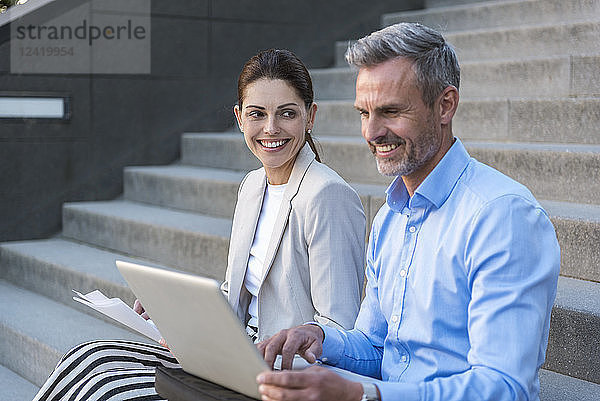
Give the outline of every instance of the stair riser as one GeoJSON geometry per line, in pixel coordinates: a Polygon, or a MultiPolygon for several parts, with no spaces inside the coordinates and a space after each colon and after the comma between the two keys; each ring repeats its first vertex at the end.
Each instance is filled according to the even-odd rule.
{"type": "Polygon", "coordinates": [[[205,214],[222,217],[232,218],[236,200],[239,183],[221,183],[217,185],[209,181],[201,181],[193,179],[162,179],[162,177],[149,174],[142,174],[126,170],[124,181],[124,195],[125,199],[139,202],[143,202],[159,206],[163,206],[205,214]]]}
{"type": "MultiPolygon", "coordinates": [[[[490,32],[467,32],[449,33],[444,35],[447,41],[454,47],[461,62],[492,60],[513,60],[530,57],[547,57],[580,54],[594,54],[600,52],[600,43],[597,39],[600,35],[600,22],[582,22],[565,25],[563,20],[560,25],[540,27],[521,28],[510,30],[501,30],[490,32]]],[[[337,42],[335,46],[336,61],[335,67],[343,67],[347,66],[344,56],[348,46],[348,42],[337,42]]],[[[439,26],[433,25],[427,25],[434,28],[439,30],[439,26]]]]}
{"type": "MultiPolygon", "coordinates": [[[[448,32],[513,26],[518,27],[531,24],[541,24],[562,23],[566,21],[584,21],[600,14],[600,2],[585,0],[546,0],[542,1],[498,2],[491,4],[483,4],[467,8],[438,10],[434,9],[410,12],[387,14],[382,17],[382,26],[387,26],[401,22],[419,22],[425,25],[448,32]]],[[[457,2],[445,1],[450,5],[457,2]]]]}
{"type": "Polygon", "coordinates": [[[542,152],[523,150],[492,150],[469,146],[469,152],[473,157],[497,169],[528,187],[537,198],[544,199],[593,204],[600,200],[600,154],[594,153],[554,152],[550,151],[542,152]]]}
{"type": "MultiPolygon", "coordinates": [[[[573,56],[524,61],[473,63],[461,63],[461,96],[468,99],[515,97],[527,98],[542,97],[598,96],[600,92],[600,57],[592,56],[585,57],[573,56]]],[[[330,70],[312,70],[311,74],[316,98],[324,100],[354,100],[355,79],[356,73],[349,69],[332,69],[330,70]]]]}
{"type": "Polygon", "coordinates": [[[595,54],[600,53],[600,22],[595,22],[569,25],[501,31],[485,33],[453,34],[446,35],[446,39],[456,48],[459,59],[463,62],[472,61],[510,59],[516,59],[524,57],[546,57],[579,54],[595,54]]]}
{"type": "MultiPolygon", "coordinates": [[[[561,275],[585,280],[600,281],[600,250],[597,245],[600,241],[600,223],[574,219],[552,215],[552,211],[548,210],[556,230],[562,252],[561,275]]],[[[198,204],[199,209],[204,210],[214,204],[225,203],[231,204],[229,212],[233,212],[238,183],[201,180],[192,180],[185,184],[182,190],[189,197],[203,198],[206,204],[198,204]],[[194,192],[189,192],[189,188],[201,188],[205,195],[194,192]]],[[[380,195],[367,195],[358,190],[370,226],[372,220],[381,206],[385,202],[384,191],[385,186],[381,186],[380,195]]],[[[157,187],[151,184],[146,187],[140,185],[138,189],[145,199],[152,199],[161,195],[153,193],[157,187]]],[[[170,188],[174,192],[178,190],[180,182],[176,180],[172,183],[167,183],[165,178],[161,186],[170,188]]],[[[178,205],[165,204],[169,207],[178,207],[178,205]]],[[[180,198],[178,194],[174,193],[173,197],[180,198]]]]}
{"type": "Polygon", "coordinates": [[[194,136],[190,137],[184,135],[182,138],[182,162],[189,165],[230,169],[244,171],[255,169],[261,166],[260,162],[250,151],[243,140],[243,135],[241,134],[234,139],[222,137],[217,140],[206,139],[201,141],[197,141],[194,136]]]}
{"type": "Polygon", "coordinates": [[[56,365],[57,361],[61,358],[62,353],[30,337],[24,335],[11,329],[11,328],[0,323],[0,354],[2,357],[2,364],[16,373],[38,386],[43,384],[56,365]]]}
{"type": "Polygon", "coordinates": [[[71,270],[63,266],[47,262],[42,259],[32,258],[25,254],[0,247],[0,277],[21,287],[85,312],[91,312],[92,316],[98,317],[98,313],[72,300],[73,294],[71,290],[74,289],[84,294],[97,289],[101,289],[103,293],[110,297],[118,297],[132,306],[135,297],[129,288],[123,283],[117,283],[99,278],[93,275],[85,274],[71,270]]]}
{"type": "MultiPolygon", "coordinates": [[[[596,203],[600,197],[600,153],[544,151],[531,151],[524,149],[493,149],[472,145],[467,142],[466,146],[473,157],[486,164],[490,165],[520,182],[529,188],[537,198],[582,203],[596,203]]],[[[359,141],[346,141],[341,137],[339,143],[330,138],[323,138],[318,142],[322,149],[322,160],[349,182],[381,184],[388,185],[392,178],[383,176],[378,173],[374,159],[367,146],[359,141]]],[[[238,155],[243,153],[244,143],[239,139],[236,147],[235,140],[225,139],[233,153],[225,155],[217,167],[242,170],[249,163],[238,155]]],[[[188,137],[189,143],[195,142],[192,150],[187,153],[187,162],[204,165],[205,158],[210,157],[210,151],[203,149],[203,144],[219,142],[215,138],[205,139],[200,136],[188,137]]]]}
{"type": "Polygon", "coordinates": [[[228,238],[219,237],[181,230],[171,227],[155,226],[134,221],[128,221],[65,207],[63,211],[63,236],[132,255],[144,255],[144,257],[169,266],[201,275],[222,280],[225,272],[228,246],[228,238]]]}
{"type": "MultiPolygon", "coordinates": [[[[453,132],[463,140],[508,141],[593,144],[600,144],[600,99],[522,100],[474,101],[476,100],[460,100],[459,108],[453,120],[453,132]]],[[[360,118],[351,101],[339,102],[320,102],[314,130],[316,135],[339,135],[356,137],[361,135],[361,125],[360,118]]]]}
{"type": "Polygon", "coordinates": [[[570,376],[600,384],[600,372],[598,368],[600,364],[600,347],[598,347],[598,338],[600,338],[600,316],[596,316],[554,307],[552,314],[549,345],[548,344],[545,368],[554,371],[570,376]]]}
{"type": "MultiPolygon", "coordinates": [[[[550,213],[551,219],[556,231],[561,250],[561,275],[575,278],[583,280],[588,280],[600,282],[600,249],[597,244],[600,244],[600,222],[590,222],[554,216],[550,213]]],[[[381,206],[385,201],[385,197],[370,196],[368,200],[369,209],[367,214],[373,218],[381,206]]],[[[367,204],[363,202],[366,210],[367,204]]]]}
{"type": "Polygon", "coordinates": [[[551,218],[554,224],[561,249],[561,274],[567,276],[585,280],[600,282],[600,223],[581,221],[563,218],[551,218]]]}

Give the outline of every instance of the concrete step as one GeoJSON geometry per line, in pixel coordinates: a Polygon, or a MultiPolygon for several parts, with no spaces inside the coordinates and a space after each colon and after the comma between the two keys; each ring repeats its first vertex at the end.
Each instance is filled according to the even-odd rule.
{"type": "Polygon", "coordinates": [[[71,307],[98,317],[97,312],[72,300],[72,289],[85,293],[99,289],[109,297],[118,297],[132,306],[135,297],[118,271],[115,264],[115,260],[123,260],[131,262],[163,267],[153,262],[120,254],[61,238],[0,243],[0,278],[13,283],[23,288],[65,304],[71,307]]]}
{"type": "Polygon", "coordinates": [[[40,388],[27,380],[23,378],[11,370],[5,367],[0,365],[0,387],[2,390],[0,393],[0,401],[29,401],[33,399],[39,389],[40,388]]]}
{"type": "MultiPolygon", "coordinates": [[[[600,93],[600,56],[596,55],[586,56],[562,56],[516,60],[474,61],[461,63],[461,96],[466,99],[513,98],[529,98],[544,97],[553,98],[576,97],[598,97],[600,93]]],[[[321,100],[354,100],[356,71],[350,68],[331,68],[327,69],[312,69],[311,73],[316,99],[321,100]]]]}
{"type": "Polygon", "coordinates": [[[446,38],[456,49],[460,62],[484,60],[519,59],[533,54],[537,57],[545,57],[584,54],[600,54],[600,20],[595,21],[571,23],[552,23],[552,25],[515,28],[504,28],[492,30],[478,30],[447,34],[446,38]]]}
{"type": "Polygon", "coordinates": [[[63,354],[75,345],[94,339],[120,339],[151,342],[123,328],[114,326],[68,307],[50,299],[18,287],[0,279],[0,363],[37,386],[41,386],[63,354]]]}
{"type": "MultiPolygon", "coordinates": [[[[34,281],[44,281],[55,273],[58,278],[53,288],[53,297],[67,303],[60,294],[69,294],[74,282],[83,282],[82,286],[88,285],[89,289],[99,288],[108,293],[121,296],[123,281],[113,267],[112,258],[102,251],[90,249],[62,240],[45,240],[3,244],[1,258],[3,271],[8,268],[11,272],[8,278],[12,281],[34,289],[41,287],[34,281]],[[97,262],[87,262],[92,257],[99,257],[97,262]],[[102,264],[101,268],[93,268],[92,264],[102,264]],[[101,262],[108,258],[106,266],[101,262]],[[81,262],[76,265],[78,258],[81,262]]],[[[600,354],[595,348],[596,339],[600,328],[600,284],[561,277],[559,281],[558,293],[553,315],[548,358],[546,366],[552,370],[585,380],[597,382],[598,376],[591,367],[600,362],[600,354]],[[581,356],[587,354],[587,360],[581,356]]],[[[6,317],[3,307],[10,311],[11,305],[5,304],[4,296],[11,301],[13,306],[20,301],[27,302],[28,307],[35,308],[37,302],[47,302],[49,307],[54,305],[48,316],[56,322],[62,319],[75,319],[70,315],[77,316],[83,321],[97,320],[91,316],[81,317],[82,313],[37,294],[16,287],[4,280],[0,280],[0,299],[3,305],[0,309],[0,324],[16,320],[14,315],[6,317]]],[[[43,322],[39,322],[36,328],[41,329],[43,322]]],[[[24,313],[30,313],[28,308],[24,313]]],[[[43,344],[48,344],[44,338],[43,344]]]]}
{"type": "MultiPolygon", "coordinates": [[[[555,228],[561,251],[561,275],[578,279],[600,282],[600,241],[600,206],[556,201],[540,200],[540,202],[549,215],[555,228]]],[[[375,186],[367,192],[361,189],[361,184],[353,184],[360,194],[362,199],[369,194],[367,215],[372,220],[385,200],[383,193],[384,186],[380,186],[381,191],[377,191],[375,186]]],[[[367,205],[363,199],[363,206],[367,209],[367,205]]]]}
{"type": "MultiPolygon", "coordinates": [[[[600,282],[600,250],[597,246],[600,241],[600,206],[594,205],[542,200],[541,203],[548,212],[556,228],[562,252],[561,275],[600,282]]],[[[237,190],[243,174],[224,170],[176,165],[163,167],[155,177],[146,182],[151,183],[160,178],[163,182],[160,187],[168,188],[173,192],[170,196],[175,199],[183,198],[177,191],[185,193],[187,197],[203,199],[192,206],[201,210],[208,210],[212,204],[228,205],[229,209],[228,213],[232,214],[237,195],[237,190]],[[187,174],[185,183],[180,183],[180,177],[185,173],[187,174]],[[198,191],[190,191],[194,187],[198,191]]],[[[361,198],[369,224],[385,200],[385,185],[351,183],[361,198]]],[[[161,196],[155,184],[144,185],[140,184],[136,190],[146,199],[150,201],[161,196]]],[[[149,176],[156,172],[155,167],[148,167],[147,172],[140,166],[137,170],[149,176]]],[[[178,207],[178,205],[166,204],[170,207],[178,207]]],[[[0,257],[2,254],[2,247],[0,247],[0,257]]],[[[118,257],[110,254],[112,258],[118,257]]]]}
{"type": "MultiPolygon", "coordinates": [[[[545,57],[594,54],[600,54],[600,12],[597,12],[596,20],[586,21],[552,23],[547,25],[492,28],[486,27],[465,31],[444,33],[446,40],[454,46],[461,64],[472,61],[497,60],[518,60],[531,57],[545,57]],[[535,49],[534,54],[530,49],[535,49]]],[[[340,41],[335,43],[335,67],[346,67],[345,54],[349,41],[340,41]]],[[[439,29],[438,25],[428,25],[435,29],[439,29]]]]}
{"type": "Polygon", "coordinates": [[[505,1],[510,1],[508,0],[424,0],[424,7],[428,8],[435,7],[446,7],[455,5],[474,4],[485,2],[490,2],[494,1],[498,2],[505,1]]]}
{"type": "Polygon", "coordinates": [[[600,337],[600,283],[578,280],[564,277],[560,277],[555,304],[552,313],[549,341],[544,368],[566,375],[595,383],[600,383],[600,348],[597,341],[600,337]]]}
{"type": "Polygon", "coordinates": [[[540,202],[550,216],[555,227],[561,250],[561,274],[569,277],[600,282],[600,236],[600,205],[591,205],[543,200],[540,202]]]}
{"type": "Polygon", "coordinates": [[[457,5],[461,1],[453,0],[437,0],[438,5],[444,4],[445,8],[430,8],[436,3],[430,0],[426,3],[428,8],[421,10],[386,14],[382,16],[382,26],[388,26],[400,22],[417,22],[447,32],[452,32],[501,27],[520,27],[528,25],[549,24],[560,24],[566,21],[586,21],[600,15],[600,0],[527,0],[491,1],[481,2],[477,4],[457,5]]]}
{"type": "Polygon", "coordinates": [[[181,162],[186,165],[242,171],[248,171],[261,167],[259,160],[250,152],[243,139],[243,135],[238,132],[219,132],[217,133],[183,133],[181,143],[181,162]]]}
{"type": "MultiPolygon", "coordinates": [[[[465,140],[542,142],[563,143],[600,144],[600,98],[562,98],[560,99],[499,99],[479,100],[461,99],[458,111],[453,120],[453,129],[457,136],[465,140]]],[[[318,112],[314,129],[316,136],[322,135],[329,136],[333,135],[360,136],[360,116],[354,108],[352,101],[342,100],[323,100],[318,103],[318,112]]]]}
{"type": "Polygon", "coordinates": [[[540,401],[563,401],[567,400],[590,401],[597,401],[600,396],[600,385],[571,377],[547,370],[541,368],[540,373],[540,401]]]}
{"type": "MultiPolygon", "coordinates": [[[[492,166],[527,186],[538,198],[580,203],[595,204],[600,198],[600,145],[590,145],[481,142],[465,141],[465,145],[473,156],[482,162],[492,166]]],[[[208,134],[190,134],[184,136],[183,160],[186,164],[238,170],[243,170],[259,164],[246,148],[245,143],[239,135],[230,133],[208,134]],[[219,147],[220,143],[229,150],[217,160],[212,158],[212,148],[219,147]]],[[[329,136],[320,136],[317,141],[322,150],[322,160],[349,182],[388,185],[391,179],[378,174],[372,154],[361,137],[329,136]]]]}
{"type": "Polygon", "coordinates": [[[163,206],[215,216],[231,218],[233,213],[237,196],[237,189],[245,173],[230,170],[207,168],[203,168],[181,165],[171,165],[167,166],[137,167],[129,167],[125,169],[124,180],[124,197],[128,200],[147,203],[159,206],[163,206]]]}
{"type": "Polygon", "coordinates": [[[164,265],[217,279],[223,279],[226,266],[228,243],[231,227],[231,221],[227,219],[174,210],[127,201],[111,201],[107,202],[94,202],[66,203],[63,208],[63,236],[130,255],[142,255],[148,259],[164,265]]]}

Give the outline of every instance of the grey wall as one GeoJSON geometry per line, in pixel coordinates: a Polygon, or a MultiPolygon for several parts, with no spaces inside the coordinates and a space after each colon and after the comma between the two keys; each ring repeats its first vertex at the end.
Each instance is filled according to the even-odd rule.
{"type": "MultiPolygon", "coordinates": [[[[424,0],[366,2],[362,0],[299,1],[263,0],[153,0],[152,5],[152,26],[151,75],[16,75],[10,73],[10,32],[7,26],[0,27],[0,93],[45,93],[68,96],[72,105],[72,116],[69,121],[17,120],[0,120],[0,241],[44,237],[61,230],[61,204],[66,201],[111,199],[122,193],[122,168],[129,165],[170,163],[178,158],[180,134],[185,131],[223,130],[232,125],[231,108],[235,101],[237,75],[244,62],[259,50],[274,47],[292,49],[310,68],[333,66],[334,41],[359,37],[377,28],[382,13],[421,8],[424,0]]],[[[57,0],[54,8],[49,6],[38,11],[38,17],[58,12],[74,2],[57,0]]]]}

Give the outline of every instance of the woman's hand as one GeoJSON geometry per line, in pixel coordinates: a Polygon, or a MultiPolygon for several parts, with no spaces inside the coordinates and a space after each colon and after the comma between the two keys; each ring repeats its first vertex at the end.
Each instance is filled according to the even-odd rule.
{"type": "Polygon", "coordinates": [[[133,310],[146,320],[149,320],[149,316],[146,312],[144,308],[138,299],[136,299],[134,303],[133,310]]]}

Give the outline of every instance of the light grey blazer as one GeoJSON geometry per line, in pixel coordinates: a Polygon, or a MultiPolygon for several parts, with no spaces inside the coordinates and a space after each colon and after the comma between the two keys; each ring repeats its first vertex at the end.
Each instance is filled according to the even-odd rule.
{"type": "MultiPolygon", "coordinates": [[[[309,146],[305,144],[297,157],[287,185],[268,248],[258,298],[259,341],[265,339],[281,330],[314,320],[324,324],[348,329],[353,328],[360,304],[364,273],[365,231],[365,217],[362,205],[356,192],[330,168],[318,162],[309,146]]],[[[244,279],[267,181],[263,167],[248,173],[240,185],[234,215],[228,255],[228,264],[225,281],[221,287],[244,326],[250,318],[247,311],[251,296],[245,288],[244,279]]]]}

